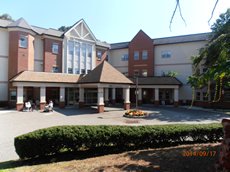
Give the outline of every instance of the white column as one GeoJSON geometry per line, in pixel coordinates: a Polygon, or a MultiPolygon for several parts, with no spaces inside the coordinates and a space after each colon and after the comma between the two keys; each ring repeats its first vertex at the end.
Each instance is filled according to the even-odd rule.
{"type": "Polygon", "coordinates": [[[79,91],[79,102],[84,102],[84,88],[81,88],[80,86],[79,91]]]}
{"type": "Polygon", "coordinates": [[[112,100],[115,100],[116,98],[116,89],[114,88],[112,88],[112,100]]]}
{"type": "Polygon", "coordinates": [[[155,88],[155,101],[159,101],[159,88],[155,88]]]}
{"type": "Polygon", "coordinates": [[[108,102],[109,100],[109,89],[107,88],[105,88],[105,102],[108,102]]]}
{"type": "Polygon", "coordinates": [[[17,104],[23,104],[23,86],[19,86],[18,88],[17,86],[17,104]]]}
{"type": "Polygon", "coordinates": [[[98,87],[98,92],[97,101],[97,105],[104,105],[104,89],[100,87],[98,87]]]}
{"type": "Polygon", "coordinates": [[[46,103],[46,87],[40,87],[40,103],[46,103]]]}
{"type": "Polygon", "coordinates": [[[60,96],[59,101],[61,102],[65,102],[65,88],[64,87],[60,87],[60,96]]]}
{"type": "Polygon", "coordinates": [[[178,88],[174,88],[174,102],[178,102],[179,98],[179,93],[178,88]]]}
{"type": "Polygon", "coordinates": [[[138,100],[141,100],[142,102],[142,88],[138,88],[138,100]]]}
{"type": "Polygon", "coordinates": [[[128,86],[127,88],[123,88],[125,95],[124,99],[124,103],[130,103],[130,89],[128,86]]]}

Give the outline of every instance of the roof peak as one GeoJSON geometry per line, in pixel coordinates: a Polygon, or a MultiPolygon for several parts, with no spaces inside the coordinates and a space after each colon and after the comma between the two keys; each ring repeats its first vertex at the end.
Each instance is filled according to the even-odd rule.
{"type": "Polygon", "coordinates": [[[32,28],[25,19],[21,17],[22,18],[20,18],[17,20],[8,25],[8,27],[20,27],[21,28],[33,30],[32,28]]]}

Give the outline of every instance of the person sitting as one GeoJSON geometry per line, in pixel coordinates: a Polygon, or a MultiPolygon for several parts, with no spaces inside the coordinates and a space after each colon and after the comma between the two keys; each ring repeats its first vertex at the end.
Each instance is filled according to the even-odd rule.
{"type": "Polygon", "coordinates": [[[48,105],[45,106],[44,112],[48,112],[52,111],[53,113],[53,104],[52,100],[50,100],[48,105]]]}
{"type": "Polygon", "coordinates": [[[51,99],[49,102],[49,106],[48,104],[49,108],[50,109],[48,110],[53,112],[53,103],[51,99]]]}
{"type": "Polygon", "coordinates": [[[32,110],[32,107],[30,101],[26,101],[28,102],[25,102],[25,109],[27,112],[32,110]]]}

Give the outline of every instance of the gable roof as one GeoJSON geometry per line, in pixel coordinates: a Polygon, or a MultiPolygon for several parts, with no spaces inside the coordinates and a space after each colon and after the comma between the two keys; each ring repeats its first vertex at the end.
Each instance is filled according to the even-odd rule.
{"type": "Polygon", "coordinates": [[[19,19],[9,24],[8,27],[17,27],[26,29],[31,30],[32,30],[32,28],[23,18],[19,18],[19,19]]]}
{"type": "MultiPolygon", "coordinates": [[[[182,85],[182,84],[178,79],[174,77],[164,76],[154,76],[152,77],[138,77],[138,84],[141,85],[182,85]]],[[[130,80],[132,80],[134,84],[136,81],[136,79],[134,78],[130,78],[130,80]]]]}
{"type": "MultiPolygon", "coordinates": [[[[156,38],[152,39],[154,45],[160,45],[171,44],[182,43],[191,42],[204,41],[208,41],[211,35],[211,33],[209,32],[207,33],[202,33],[186,35],[175,36],[162,38],[156,38]]],[[[112,50],[128,48],[130,42],[122,42],[118,43],[114,43],[110,44],[112,50]]]]}
{"type": "Polygon", "coordinates": [[[121,73],[106,61],[105,60],[95,68],[89,73],[82,78],[82,79],[78,82],[82,84],[87,83],[103,83],[126,84],[133,84],[133,82],[121,73]]]}
{"type": "Polygon", "coordinates": [[[72,26],[69,30],[68,30],[63,34],[65,35],[72,31],[74,28],[80,24],[84,24],[83,25],[87,30],[90,34],[96,43],[97,40],[93,33],[88,26],[84,20],[85,19],[81,19],[78,21],[73,25],[72,26]]]}
{"type": "Polygon", "coordinates": [[[6,28],[4,27],[7,27],[11,22],[12,24],[12,21],[1,19],[0,20],[0,27],[6,28]]]}
{"type": "Polygon", "coordinates": [[[40,35],[48,35],[58,37],[62,37],[62,36],[64,32],[60,31],[56,29],[49,28],[49,29],[44,28],[30,25],[28,23],[24,18],[21,18],[15,21],[11,21],[0,19],[0,27],[5,28],[16,28],[14,27],[26,29],[34,32],[40,35]]]}
{"type": "Polygon", "coordinates": [[[58,73],[40,72],[28,71],[24,71],[18,74],[9,81],[12,82],[37,82],[60,83],[68,83],[73,84],[78,82],[81,77],[81,75],[69,74],[62,73],[58,73]]]}

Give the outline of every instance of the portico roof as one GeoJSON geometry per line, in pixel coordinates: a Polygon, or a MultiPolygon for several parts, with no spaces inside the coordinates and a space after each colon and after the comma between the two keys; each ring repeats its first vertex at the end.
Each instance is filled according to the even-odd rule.
{"type": "MultiPolygon", "coordinates": [[[[177,78],[168,76],[153,76],[151,77],[139,77],[138,80],[138,84],[141,85],[182,85],[182,84],[177,78]]],[[[130,78],[135,84],[136,80],[135,78],[134,78],[130,78]]]]}
{"type": "Polygon", "coordinates": [[[81,77],[81,75],[60,73],[41,72],[28,71],[23,71],[15,76],[15,77],[10,80],[12,82],[31,82],[52,83],[69,83],[73,84],[78,82],[81,77]]]}
{"type": "Polygon", "coordinates": [[[100,64],[94,69],[89,73],[82,78],[79,82],[80,84],[93,83],[98,83],[121,84],[133,84],[133,82],[121,73],[106,61],[104,61],[100,64]]]}

